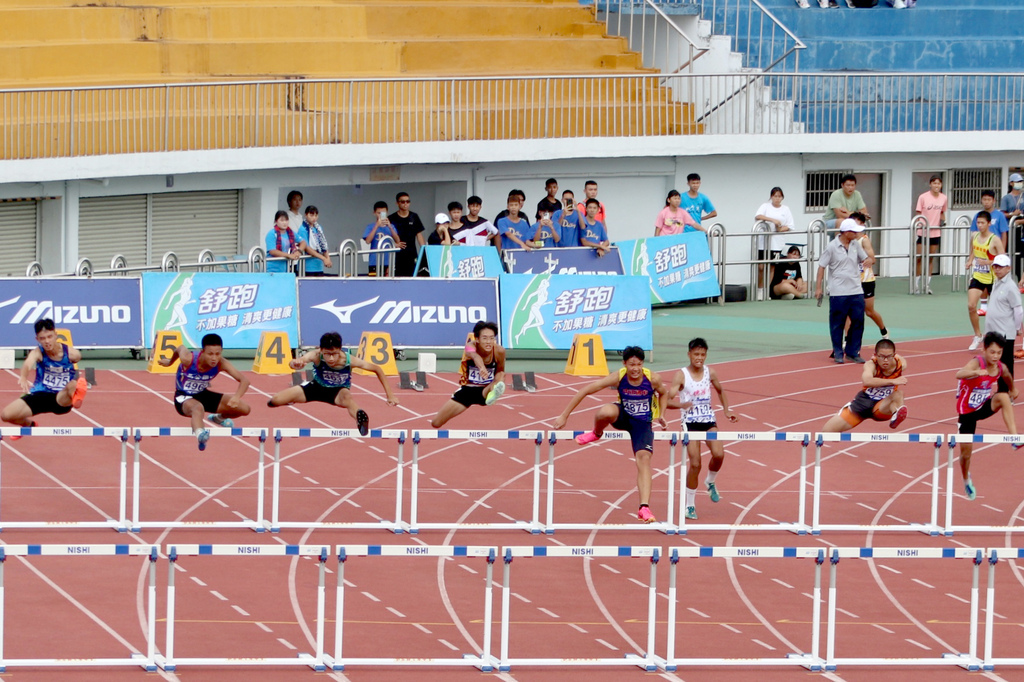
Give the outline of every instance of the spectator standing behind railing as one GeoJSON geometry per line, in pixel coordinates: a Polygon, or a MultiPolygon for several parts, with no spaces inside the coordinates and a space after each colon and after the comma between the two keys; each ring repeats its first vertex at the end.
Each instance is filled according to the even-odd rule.
{"type": "MultiPolygon", "coordinates": [[[[388,204],[383,201],[379,201],[374,204],[375,220],[368,225],[364,231],[363,240],[373,249],[378,248],[380,236],[391,237],[399,249],[404,248],[405,244],[401,241],[398,233],[394,225],[392,225],[388,217],[388,204]]],[[[369,276],[377,276],[378,253],[370,253],[369,258],[369,276]]],[[[393,262],[389,254],[387,262],[393,262]]],[[[383,275],[387,275],[386,270],[383,275]]]]}
{"type": "Polygon", "coordinates": [[[704,194],[699,192],[701,184],[701,176],[696,173],[690,173],[687,177],[688,191],[681,196],[681,207],[688,212],[698,225],[702,225],[703,221],[717,217],[717,211],[709,198],[704,194]]]}
{"type": "Polygon", "coordinates": [[[391,223],[395,227],[404,246],[401,251],[396,254],[395,261],[395,274],[399,277],[408,277],[414,275],[417,256],[417,244],[422,247],[425,243],[423,233],[425,228],[419,216],[410,210],[411,202],[410,194],[400,191],[396,196],[397,210],[388,216],[391,223]]]}
{"type": "MultiPolygon", "coordinates": [[[[943,185],[941,175],[931,175],[929,182],[929,191],[921,194],[918,198],[914,214],[924,217],[929,228],[929,254],[939,253],[941,242],[941,228],[946,225],[946,214],[948,207],[948,200],[946,195],[941,192],[943,185]]],[[[916,232],[917,237],[916,246],[916,259],[915,271],[916,275],[914,289],[915,293],[919,291],[921,284],[923,229],[919,227],[916,232]]],[[[926,275],[925,290],[927,294],[933,294],[930,285],[931,271],[926,275]]]]}
{"type": "MultiPolygon", "coordinates": [[[[520,215],[526,222],[526,227],[529,227],[531,223],[526,215],[522,213],[522,208],[525,206],[526,196],[524,191],[519,189],[512,189],[508,195],[508,200],[511,201],[514,196],[518,198],[520,205],[520,215]]],[[[493,223],[496,227],[502,218],[509,216],[509,209],[507,208],[498,213],[493,223]]]]}
{"type": "MultiPolygon", "coordinates": [[[[997,236],[1003,241],[1004,249],[1008,249],[1009,231],[1009,225],[1005,216],[1001,211],[996,209],[995,191],[987,189],[982,191],[981,196],[981,210],[989,213],[991,217],[990,231],[997,236]]],[[[977,232],[977,214],[975,214],[970,227],[970,232],[977,232]]],[[[1019,256],[1024,256],[1020,253],[1020,249],[1018,249],[1019,256]]]]}
{"type": "Polygon", "coordinates": [[[286,202],[288,206],[287,213],[289,224],[293,231],[297,233],[303,223],[304,217],[301,210],[304,198],[302,193],[296,190],[292,190],[287,194],[286,202]]]}
{"type": "MultiPolygon", "coordinates": [[[[763,204],[757,209],[755,220],[765,222],[772,226],[773,233],[770,238],[766,235],[757,237],[757,260],[777,260],[780,256],[785,243],[785,238],[782,233],[794,230],[794,222],[792,214],[789,208],[782,204],[784,193],[780,187],[772,187],[770,194],[770,201],[763,204]]],[[[765,263],[758,263],[757,300],[763,300],[765,292],[762,288],[762,284],[765,280],[765,263]]],[[[769,287],[770,294],[773,287],[769,287]]]]}
{"type": "Polygon", "coordinates": [[[1009,179],[1010,183],[1010,188],[1008,193],[1001,198],[1000,207],[1007,220],[1011,220],[1024,214],[1024,182],[1024,178],[1021,174],[1015,173],[1010,175],[1009,179]]]}
{"type": "Polygon", "coordinates": [[[582,214],[577,209],[574,194],[571,190],[565,190],[562,194],[564,208],[554,213],[552,217],[553,222],[559,230],[560,238],[558,245],[562,247],[580,247],[580,236],[582,232],[582,214]]]}
{"type": "Polygon", "coordinates": [[[450,245],[453,243],[449,233],[451,222],[449,216],[444,213],[438,213],[435,217],[435,230],[427,237],[427,245],[450,245]]]}
{"type": "MultiPolygon", "coordinates": [[[[292,261],[299,259],[302,255],[303,242],[299,241],[294,231],[289,224],[289,217],[287,211],[278,211],[275,215],[275,226],[266,234],[265,243],[267,255],[273,257],[282,257],[292,261]]],[[[267,260],[266,265],[266,272],[277,273],[288,272],[294,268],[294,264],[279,260],[267,260]]]]}
{"type": "Polygon", "coordinates": [[[557,196],[558,184],[557,180],[553,178],[549,178],[545,184],[546,195],[538,203],[535,218],[540,221],[542,213],[547,212],[550,216],[562,209],[562,205],[557,196]]]}
{"type": "Polygon", "coordinates": [[[501,250],[519,248],[530,249],[533,245],[524,241],[530,228],[529,220],[520,213],[522,202],[518,194],[510,194],[507,201],[506,215],[497,220],[497,233],[501,235],[501,250]]]}
{"type": "Polygon", "coordinates": [[[841,179],[841,187],[833,192],[830,196],[827,209],[823,216],[828,231],[835,230],[837,224],[850,217],[852,213],[858,211],[869,217],[864,200],[857,188],[857,180],[854,174],[846,174],[841,179]]]}
{"type": "Polygon", "coordinates": [[[333,266],[329,253],[328,243],[322,228],[318,222],[318,210],[316,206],[310,205],[305,208],[304,213],[305,218],[301,227],[298,232],[297,238],[303,249],[310,257],[305,260],[304,267],[305,276],[316,277],[321,277],[325,276],[324,267],[329,268],[333,266]]]}
{"type": "Polygon", "coordinates": [[[681,208],[681,194],[673,188],[667,195],[665,207],[660,211],[655,220],[655,236],[674,235],[686,232],[700,231],[707,232],[704,228],[692,218],[689,212],[681,208]]]}
{"type": "Polygon", "coordinates": [[[583,202],[579,202],[576,207],[582,216],[587,216],[586,202],[590,199],[598,201],[599,209],[595,218],[599,221],[607,228],[606,206],[597,198],[598,190],[598,183],[592,179],[585,182],[585,197],[583,202]]]}
{"type": "Polygon", "coordinates": [[[557,227],[552,219],[552,215],[547,211],[541,211],[532,236],[533,246],[539,248],[553,248],[557,246],[561,238],[560,229],[557,227]]]}
{"type": "Polygon", "coordinates": [[[610,252],[610,243],[605,225],[597,217],[600,207],[600,202],[595,198],[588,198],[586,204],[587,213],[583,220],[583,230],[580,237],[580,245],[596,249],[599,258],[610,252]]]}

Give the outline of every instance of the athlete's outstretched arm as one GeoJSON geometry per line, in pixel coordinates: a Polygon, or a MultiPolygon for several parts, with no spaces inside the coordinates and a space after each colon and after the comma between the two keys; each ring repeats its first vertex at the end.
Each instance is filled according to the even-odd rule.
{"type": "Polygon", "coordinates": [[[676,400],[685,383],[685,379],[684,370],[677,371],[670,383],[664,409],[675,409],[688,410],[693,404],[689,402],[681,403],[676,400]]]}
{"type": "Polygon", "coordinates": [[[31,376],[36,370],[37,365],[42,359],[41,351],[36,347],[27,354],[22,366],[19,378],[19,383],[22,389],[25,393],[29,393],[32,386],[31,376]]]}
{"type": "Polygon", "coordinates": [[[1018,395],[1018,391],[1015,386],[1013,376],[1010,374],[1006,365],[1002,365],[1002,379],[1007,386],[1011,400],[1015,400],[1018,395]]]}
{"type": "Polygon", "coordinates": [[[308,364],[315,361],[319,355],[319,350],[313,349],[296,358],[292,359],[289,363],[290,368],[294,370],[301,370],[308,364]]]}
{"type": "Polygon", "coordinates": [[[709,368],[710,380],[718,395],[723,408],[724,415],[732,422],[738,421],[738,416],[734,413],[730,409],[727,397],[714,369],[715,368],[709,368]]]}
{"type": "Polygon", "coordinates": [[[176,347],[169,358],[162,358],[158,360],[158,364],[165,367],[170,367],[176,360],[180,359],[183,365],[188,365],[192,359],[192,352],[183,345],[176,347]]]}
{"type": "Polygon", "coordinates": [[[616,385],[619,380],[618,372],[613,372],[603,379],[599,379],[581,388],[571,400],[563,412],[554,420],[553,425],[555,429],[561,429],[565,424],[569,416],[585,397],[593,394],[605,388],[610,388],[616,385]]]}
{"type": "Polygon", "coordinates": [[[876,366],[873,361],[869,360],[865,363],[862,375],[862,382],[865,387],[900,386],[906,384],[908,381],[906,377],[887,378],[883,377],[875,377],[874,374],[876,366]]]}
{"type": "MultiPolygon", "coordinates": [[[[651,377],[652,387],[658,392],[659,406],[667,406],[668,400],[668,386],[657,373],[652,372],[651,377]]],[[[663,428],[667,428],[667,423],[663,415],[665,407],[662,407],[658,416],[656,419],[663,428]]]]}
{"type": "Polygon", "coordinates": [[[399,404],[399,400],[394,395],[383,371],[381,367],[358,358],[352,357],[349,361],[353,369],[361,369],[367,371],[372,371],[377,377],[385,391],[386,395],[386,401],[388,405],[395,406],[399,404]]]}
{"type": "Polygon", "coordinates": [[[231,362],[226,359],[222,358],[220,362],[220,368],[235,380],[239,382],[239,386],[235,393],[229,401],[229,405],[234,408],[238,406],[238,403],[248,388],[250,384],[247,378],[240,372],[234,366],[231,362]]]}

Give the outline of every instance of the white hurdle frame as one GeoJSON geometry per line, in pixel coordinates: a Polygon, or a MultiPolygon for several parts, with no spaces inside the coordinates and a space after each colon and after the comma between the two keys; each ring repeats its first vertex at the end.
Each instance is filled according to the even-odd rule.
{"type": "Polygon", "coordinates": [[[235,428],[215,427],[209,428],[211,438],[252,437],[259,439],[259,448],[257,472],[257,484],[256,519],[245,519],[237,521],[144,521],[140,520],[141,510],[141,469],[140,444],[143,438],[152,437],[189,438],[194,446],[196,436],[190,427],[136,427],[131,430],[134,453],[131,528],[133,532],[138,532],[146,528],[156,528],[160,529],[190,527],[227,528],[243,528],[260,532],[264,529],[264,464],[267,429],[257,428],[235,428]]]}
{"type": "MultiPolygon", "coordinates": [[[[578,447],[572,439],[588,431],[555,430],[548,433],[548,451],[545,532],[550,534],[560,530],[638,529],[659,531],[666,534],[675,534],[678,527],[671,522],[674,511],[675,496],[674,489],[675,481],[672,469],[676,466],[675,459],[676,448],[681,440],[679,432],[663,431],[654,432],[654,443],[669,442],[669,461],[667,472],[666,520],[652,523],[635,522],[629,523],[555,522],[554,517],[554,504],[555,454],[556,444],[560,441],[570,441],[574,447],[578,447]]],[[[630,435],[626,432],[609,428],[603,433],[601,441],[625,441],[630,448],[630,435]]],[[[653,471],[658,468],[652,463],[653,471]]]]}
{"type": "Polygon", "coordinates": [[[1024,656],[995,658],[993,654],[994,640],[995,598],[996,591],[995,582],[995,568],[1000,559],[1024,559],[1024,548],[989,548],[987,552],[989,565],[988,570],[986,598],[985,641],[983,669],[991,672],[997,665],[1024,666],[1024,656]]]}
{"type": "Polygon", "coordinates": [[[667,645],[664,668],[671,672],[686,666],[801,666],[811,671],[820,672],[825,668],[825,662],[820,655],[821,610],[822,601],[821,590],[821,571],[825,558],[825,548],[807,547],[715,547],[682,546],[670,548],[670,573],[668,595],[667,645]],[[788,653],[785,657],[773,658],[714,658],[702,657],[680,658],[676,656],[676,620],[678,600],[677,583],[677,572],[679,559],[710,558],[708,557],[733,559],[789,558],[812,559],[815,563],[815,577],[814,582],[811,625],[811,647],[808,653],[788,653]]]}
{"type": "Polygon", "coordinates": [[[119,474],[119,504],[118,519],[107,519],[103,521],[0,521],[0,529],[23,528],[35,529],[68,527],[85,528],[109,528],[122,532],[129,530],[126,510],[127,488],[127,443],[131,431],[125,427],[0,427],[0,454],[2,454],[3,440],[12,436],[49,437],[55,436],[62,437],[78,436],[89,437],[100,436],[118,438],[121,443],[121,456],[119,474]]]}
{"type": "Polygon", "coordinates": [[[158,669],[155,662],[156,622],[156,563],[158,559],[158,547],[154,545],[136,544],[100,544],[64,545],[50,544],[38,545],[0,545],[0,672],[6,672],[8,667],[51,667],[64,668],[114,666],[126,666],[141,667],[148,672],[154,672],[158,669]],[[5,608],[6,597],[4,583],[4,568],[7,558],[12,556],[23,557],[50,556],[76,556],[81,557],[104,556],[124,556],[145,557],[149,562],[149,578],[147,592],[147,606],[145,611],[147,650],[145,654],[133,653],[127,658],[82,658],[16,659],[8,658],[4,646],[5,608]]]}
{"type": "MultiPolygon", "coordinates": [[[[827,624],[826,671],[834,671],[840,665],[859,665],[889,667],[894,666],[958,666],[974,672],[981,668],[982,662],[977,653],[978,612],[979,604],[978,577],[984,551],[978,548],[946,547],[909,548],[903,547],[877,547],[871,548],[843,547],[830,549],[830,577],[827,624]],[[835,656],[836,616],[838,591],[837,576],[837,567],[842,559],[965,559],[973,562],[973,579],[970,604],[970,629],[967,653],[944,653],[940,658],[885,658],[877,657],[855,658],[844,658],[835,656]]],[[[989,613],[992,607],[990,602],[989,613]]]]}
{"type": "Polygon", "coordinates": [[[942,534],[943,529],[938,522],[940,472],[940,453],[945,437],[941,434],[901,433],[857,433],[848,431],[841,433],[815,433],[815,464],[812,520],[811,533],[818,534],[823,530],[881,531],[912,531],[934,536],[942,534]],[[887,524],[883,525],[859,524],[824,524],[820,523],[821,503],[821,473],[822,469],[821,452],[823,443],[904,443],[931,444],[934,449],[931,482],[930,505],[930,520],[926,523],[910,523],[906,525],[887,524]]]}
{"type": "Polygon", "coordinates": [[[169,560],[166,619],[166,643],[163,653],[155,655],[155,663],[162,670],[173,672],[181,665],[212,666],[298,666],[309,667],[318,672],[326,670],[324,659],[325,596],[325,571],[329,547],[322,545],[286,545],[175,544],[169,546],[167,555],[169,560]],[[175,653],[176,599],[175,580],[176,562],[183,556],[195,557],[202,556],[270,557],[316,557],[319,561],[319,580],[317,592],[316,634],[315,651],[313,655],[300,653],[295,657],[179,657],[175,653]]]}
{"type": "MultiPolygon", "coordinates": [[[[1024,442],[1024,435],[996,434],[950,434],[948,438],[948,454],[946,468],[945,523],[945,535],[953,535],[956,531],[975,532],[1019,532],[1024,531],[1024,526],[955,525],[953,519],[953,508],[954,492],[956,488],[955,481],[957,474],[954,462],[956,445],[962,442],[970,442],[974,444],[1015,444],[1024,442]]],[[[964,488],[961,480],[959,490],[964,488]]]]}
{"type": "Polygon", "coordinates": [[[608,666],[621,666],[638,667],[651,673],[664,666],[665,661],[655,655],[657,593],[656,588],[656,572],[662,549],[654,546],[507,546],[502,548],[503,555],[502,606],[499,670],[503,672],[509,671],[513,665],[579,667],[608,666]],[[585,559],[592,558],[647,558],[650,562],[650,575],[648,589],[647,629],[646,652],[631,652],[620,658],[578,658],[570,656],[562,658],[510,657],[509,652],[510,628],[510,572],[512,561],[516,558],[548,557],[585,559]]]}
{"type": "Polygon", "coordinates": [[[378,529],[388,530],[398,534],[404,532],[401,522],[401,516],[403,500],[403,454],[407,431],[395,429],[372,429],[367,436],[363,436],[355,429],[303,428],[273,428],[274,445],[272,471],[272,490],[271,519],[265,525],[272,532],[277,533],[283,528],[298,528],[302,529],[317,528],[378,529]],[[391,521],[382,519],[377,521],[356,522],[306,521],[280,521],[280,497],[281,441],[286,438],[396,440],[398,445],[395,486],[395,519],[391,521]]]}
{"type": "Polygon", "coordinates": [[[409,521],[401,525],[408,533],[415,534],[421,529],[439,529],[443,530],[472,529],[490,530],[509,529],[522,530],[535,534],[543,532],[545,527],[539,521],[540,480],[541,471],[540,450],[544,437],[544,431],[538,430],[412,430],[413,449],[411,462],[410,491],[410,508],[409,521]],[[532,518],[528,521],[519,521],[485,523],[419,522],[419,445],[422,440],[529,440],[535,442],[535,454],[532,475],[533,486],[532,501],[532,518]]]}
{"type": "MultiPolygon", "coordinates": [[[[688,528],[706,530],[765,530],[774,531],[783,530],[798,534],[808,534],[811,530],[806,522],[807,474],[807,449],[812,435],[808,432],[732,432],[710,431],[708,432],[682,432],[680,436],[682,441],[684,454],[681,460],[679,476],[679,507],[677,529],[677,534],[686,534],[688,528]],[[713,523],[701,523],[687,522],[685,517],[686,507],[685,503],[686,481],[688,462],[685,450],[690,441],[750,442],[799,442],[801,446],[801,464],[799,469],[798,486],[799,499],[798,504],[797,519],[792,522],[745,524],[713,523]]],[[[815,469],[817,482],[817,473],[820,469],[820,464],[816,462],[815,469]]]]}
{"type": "Polygon", "coordinates": [[[350,665],[383,666],[473,666],[484,672],[492,672],[498,663],[492,653],[493,593],[493,567],[497,554],[497,546],[486,546],[354,545],[338,545],[335,552],[338,560],[337,568],[334,655],[325,654],[322,659],[331,670],[341,671],[350,665]],[[460,658],[358,657],[345,657],[343,650],[345,587],[345,564],[350,557],[383,557],[485,558],[487,564],[485,586],[482,649],[478,654],[467,654],[460,658]]]}

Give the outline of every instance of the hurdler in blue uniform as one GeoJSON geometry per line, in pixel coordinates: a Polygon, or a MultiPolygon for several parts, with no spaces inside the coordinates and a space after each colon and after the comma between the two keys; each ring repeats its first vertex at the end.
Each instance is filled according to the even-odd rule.
{"type": "Polygon", "coordinates": [[[572,399],[561,415],[553,421],[556,430],[564,427],[569,416],[585,397],[607,388],[616,388],[620,401],[600,408],[595,416],[594,429],[577,437],[576,441],[581,445],[593,442],[601,438],[605,429],[609,426],[629,433],[637,467],[637,484],[640,502],[637,518],[649,524],[656,520],[649,508],[652,480],[653,429],[652,421],[657,419],[664,428],[665,423],[660,414],[660,406],[665,399],[666,388],[658,375],[652,373],[643,367],[645,352],[637,346],[629,346],[623,350],[623,368],[582,388],[572,399]]]}
{"type": "Polygon", "coordinates": [[[369,419],[367,413],[359,408],[351,393],[351,370],[355,368],[374,372],[386,392],[388,406],[397,405],[399,401],[393,394],[382,369],[376,365],[357,358],[350,358],[343,349],[341,335],[336,332],[329,332],[322,335],[319,349],[314,349],[291,361],[290,365],[293,370],[302,370],[308,363],[313,363],[313,380],[286,389],[274,395],[267,403],[269,407],[274,407],[311,402],[322,402],[345,408],[356,421],[359,432],[364,436],[369,433],[369,419]]]}
{"type": "MultiPolygon", "coordinates": [[[[76,371],[74,364],[81,359],[81,353],[71,345],[62,343],[57,337],[53,320],[41,319],[34,324],[37,346],[28,353],[22,366],[19,383],[26,393],[4,408],[0,417],[3,421],[20,426],[36,426],[31,417],[45,413],[62,415],[81,407],[87,390],[85,377],[80,377],[75,381],[76,371]],[[34,381],[29,381],[34,371],[34,381]]],[[[15,441],[21,436],[14,436],[15,441]]]]}

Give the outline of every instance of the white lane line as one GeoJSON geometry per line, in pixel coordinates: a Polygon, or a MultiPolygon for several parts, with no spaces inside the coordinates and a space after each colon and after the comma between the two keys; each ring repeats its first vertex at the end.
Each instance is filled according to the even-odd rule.
{"type": "Polygon", "coordinates": [[[777,578],[772,578],[772,581],[784,587],[791,589],[793,589],[793,586],[777,578]]]}
{"type": "Polygon", "coordinates": [[[555,478],[554,480],[560,484],[567,487],[574,487],[569,483],[559,478],[555,478]]]}
{"type": "Polygon", "coordinates": [[[852,618],[859,619],[859,616],[851,612],[836,606],[836,610],[841,613],[842,613],[847,616],[852,618]]]}
{"type": "Polygon", "coordinates": [[[427,628],[426,627],[419,623],[413,623],[412,625],[426,634],[432,634],[432,631],[427,628]]]}
{"type": "Polygon", "coordinates": [[[525,413],[520,411],[519,414],[525,418],[531,421],[535,421],[533,417],[525,413]]]}
{"type": "Polygon", "coordinates": [[[334,496],[339,497],[340,497],[340,493],[339,493],[331,488],[324,488],[325,491],[334,496]]]}
{"type": "Polygon", "coordinates": [[[385,608],[391,612],[395,615],[400,618],[406,618],[405,614],[390,606],[385,608]]]}
{"type": "Polygon", "coordinates": [[[601,644],[609,649],[613,651],[618,651],[618,648],[604,640],[599,638],[595,638],[595,641],[601,644]]]}
{"type": "Polygon", "coordinates": [[[749,463],[757,465],[762,467],[766,467],[767,465],[756,460],[747,458],[749,459],[745,460],[749,463]]]}
{"type": "Polygon", "coordinates": [[[301,473],[297,469],[289,465],[286,464],[282,467],[294,474],[298,475],[301,473]]]}
{"type": "Polygon", "coordinates": [[[377,602],[379,603],[381,600],[370,593],[366,591],[362,591],[362,594],[372,601],[377,602]]]}
{"type": "Polygon", "coordinates": [[[474,569],[464,564],[460,563],[461,564],[457,564],[460,568],[472,574],[477,574],[478,572],[474,569]]]}
{"type": "Polygon", "coordinates": [[[879,468],[885,468],[885,466],[879,463],[875,462],[871,460],[863,460],[867,463],[870,464],[879,468]]]}
{"type": "Polygon", "coordinates": [[[477,506],[488,509],[492,509],[492,506],[487,504],[480,500],[476,500],[474,504],[477,506]]]}
{"type": "Polygon", "coordinates": [[[203,581],[195,576],[190,576],[190,578],[200,586],[202,587],[206,587],[208,585],[203,581]]]}
{"type": "Polygon", "coordinates": [[[217,498],[213,498],[214,502],[219,505],[223,508],[228,508],[229,506],[228,504],[217,498]]]}
{"type": "Polygon", "coordinates": [[[921,643],[909,638],[906,638],[905,641],[918,647],[929,652],[931,648],[921,643]]]}
{"type": "Polygon", "coordinates": [[[504,454],[502,451],[494,447],[489,446],[486,448],[497,454],[504,454]]]}
{"type": "Polygon", "coordinates": [[[636,579],[631,577],[629,581],[635,584],[644,589],[648,589],[648,585],[636,579]]]}
{"type": "Polygon", "coordinates": [[[775,650],[776,648],[756,638],[752,638],[752,642],[756,643],[771,651],[775,650]]]}
{"type": "Polygon", "coordinates": [[[247,617],[251,615],[252,614],[250,614],[240,607],[236,605],[232,605],[233,610],[234,609],[243,616],[247,617]]]}
{"type": "Polygon", "coordinates": [[[458,489],[451,489],[451,491],[463,497],[469,498],[469,495],[462,491],[458,489]]]}
{"type": "Polygon", "coordinates": [[[372,445],[368,445],[367,447],[377,452],[377,453],[384,454],[384,450],[372,445]]]}
{"type": "Polygon", "coordinates": [[[918,584],[930,589],[934,589],[934,586],[927,583],[921,580],[916,578],[912,578],[912,581],[918,584]]]}
{"type": "Polygon", "coordinates": [[[895,634],[895,631],[894,631],[876,623],[871,623],[872,626],[888,634],[895,634]]]}
{"type": "Polygon", "coordinates": [[[688,610],[697,615],[704,618],[710,618],[710,616],[696,609],[691,607],[687,607],[687,611],[688,610]]]}
{"type": "Polygon", "coordinates": [[[297,647],[293,645],[288,641],[282,638],[278,638],[277,641],[287,648],[291,650],[297,650],[297,647]]]}
{"type": "Polygon", "coordinates": [[[320,485],[320,483],[314,479],[308,476],[306,476],[302,477],[313,485],[320,485]]]}
{"type": "Polygon", "coordinates": [[[772,517],[768,516],[764,514],[758,514],[759,517],[764,519],[772,523],[779,523],[781,522],[772,517]]]}
{"type": "Polygon", "coordinates": [[[741,563],[740,566],[756,574],[760,574],[763,572],[758,569],[757,569],[750,565],[741,563]]]}
{"type": "Polygon", "coordinates": [[[525,462],[513,456],[509,456],[509,459],[519,464],[525,464],[525,462]]]}
{"type": "Polygon", "coordinates": [[[543,607],[538,607],[538,610],[553,618],[561,618],[557,614],[543,607]]]}
{"type": "Polygon", "coordinates": [[[502,512],[498,512],[498,515],[510,521],[516,521],[516,519],[506,513],[502,512]]]}
{"type": "Polygon", "coordinates": [[[893,473],[900,476],[910,479],[915,478],[909,474],[907,474],[898,470],[893,470],[892,474],[893,473]]]}
{"type": "Polygon", "coordinates": [[[609,565],[603,563],[598,565],[612,573],[616,574],[620,574],[620,571],[609,565]]]}
{"type": "Polygon", "coordinates": [[[438,641],[442,644],[454,651],[459,651],[459,648],[447,641],[447,640],[439,638],[438,641]]]}
{"type": "Polygon", "coordinates": [[[981,506],[982,506],[998,513],[1002,513],[1004,511],[1000,509],[995,507],[988,504],[983,503],[981,506]]]}
{"type": "Polygon", "coordinates": [[[871,506],[861,502],[857,502],[856,504],[870,511],[877,511],[877,508],[871,506]]]}
{"type": "Polygon", "coordinates": [[[889,566],[882,564],[877,564],[879,568],[889,571],[896,574],[901,574],[901,571],[898,570],[889,566]]]}
{"type": "Polygon", "coordinates": [[[429,480],[442,487],[446,487],[446,484],[442,481],[436,478],[431,477],[429,480]]]}
{"type": "Polygon", "coordinates": [[[215,590],[210,590],[210,593],[218,599],[222,601],[228,601],[227,597],[223,596],[222,594],[215,590]]]}
{"type": "Polygon", "coordinates": [[[595,498],[598,497],[594,494],[593,494],[588,491],[584,490],[581,489],[580,491],[582,494],[591,498],[595,498]]]}
{"type": "Polygon", "coordinates": [[[947,596],[961,602],[966,604],[970,604],[970,601],[959,596],[951,593],[946,593],[946,597],[947,596]]]}
{"type": "Polygon", "coordinates": [[[739,634],[742,632],[736,628],[724,623],[719,623],[720,626],[734,633],[739,634]]]}
{"type": "Polygon", "coordinates": [[[582,633],[586,634],[588,631],[580,626],[574,623],[568,623],[569,627],[570,627],[582,633]]]}
{"type": "Polygon", "coordinates": [[[255,625],[265,632],[271,633],[274,631],[273,630],[261,622],[255,622],[255,625]]]}
{"type": "Polygon", "coordinates": [[[516,598],[525,603],[533,603],[529,599],[516,592],[510,592],[511,596],[515,597],[516,598]]]}

